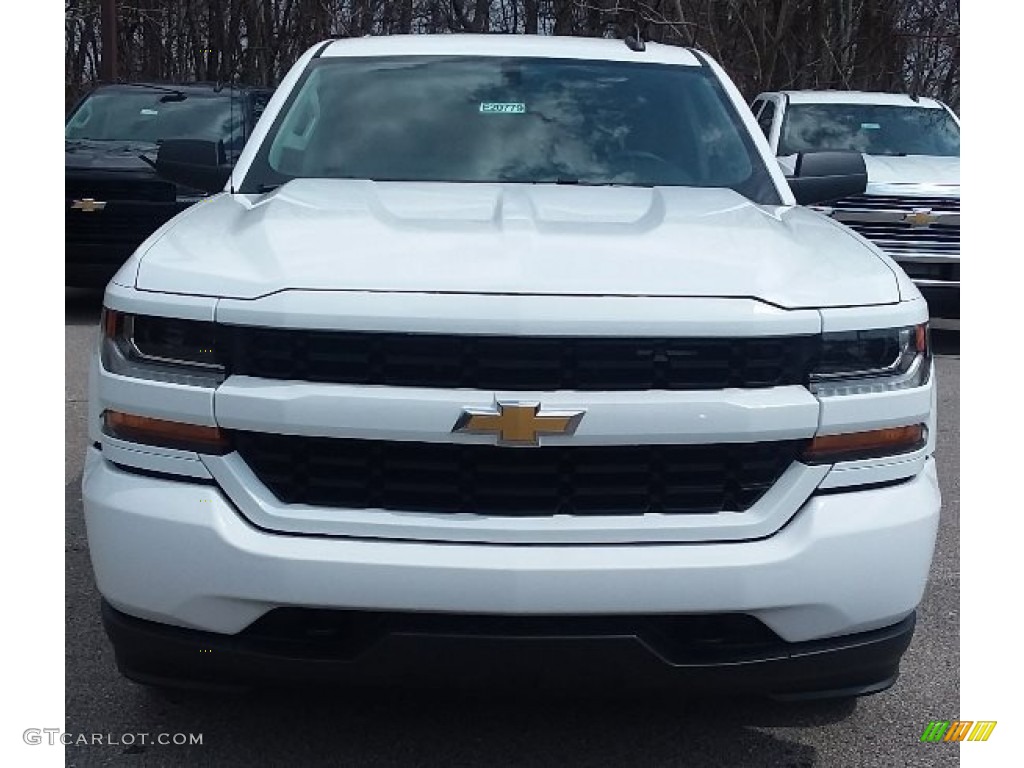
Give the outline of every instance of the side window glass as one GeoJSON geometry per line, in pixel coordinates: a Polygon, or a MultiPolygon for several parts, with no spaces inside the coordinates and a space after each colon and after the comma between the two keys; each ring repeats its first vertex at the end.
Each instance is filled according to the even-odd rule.
{"type": "Polygon", "coordinates": [[[775,109],[775,104],[771,101],[766,101],[763,109],[758,117],[758,123],[766,137],[770,139],[771,132],[775,109]]]}
{"type": "Polygon", "coordinates": [[[255,92],[252,97],[253,123],[257,122],[263,113],[271,97],[271,93],[267,92],[255,92]]]}
{"type": "Polygon", "coordinates": [[[761,100],[755,100],[751,105],[751,111],[756,119],[758,119],[759,112],[763,106],[764,102],[761,100]]]}

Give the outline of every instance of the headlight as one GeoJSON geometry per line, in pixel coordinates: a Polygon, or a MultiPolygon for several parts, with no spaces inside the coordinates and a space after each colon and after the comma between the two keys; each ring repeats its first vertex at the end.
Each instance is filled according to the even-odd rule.
{"type": "Polygon", "coordinates": [[[930,377],[931,361],[928,325],[922,324],[910,327],[829,333],[824,333],[818,364],[810,379],[810,390],[821,397],[882,392],[918,387],[927,383],[930,377]]]}
{"type": "Polygon", "coordinates": [[[224,380],[225,368],[218,356],[216,324],[209,322],[124,313],[104,308],[101,323],[103,338],[101,344],[101,359],[105,369],[115,374],[196,386],[215,386],[224,380]]]}

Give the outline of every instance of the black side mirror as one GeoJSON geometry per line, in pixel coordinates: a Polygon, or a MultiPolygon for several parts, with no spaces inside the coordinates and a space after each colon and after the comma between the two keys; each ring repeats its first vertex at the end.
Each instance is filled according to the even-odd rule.
{"type": "Polygon", "coordinates": [[[849,151],[823,151],[797,154],[793,175],[787,179],[798,203],[804,205],[829,202],[853,195],[863,194],[867,184],[867,173],[863,157],[860,153],[849,151]]]}
{"type": "Polygon", "coordinates": [[[225,185],[231,172],[231,166],[227,161],[223,142],[191,139],[167,139],[160,144],[155,163],[155,168],[158,175],[177,184],[206,192],[213,193],[221,191],[225,185]]]}

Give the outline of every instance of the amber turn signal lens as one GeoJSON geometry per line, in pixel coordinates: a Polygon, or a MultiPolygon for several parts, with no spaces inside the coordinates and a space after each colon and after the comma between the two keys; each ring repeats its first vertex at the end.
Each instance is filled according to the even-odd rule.
{"type": "Polygon", "coordinates": [[[211,454],[222,454],[230,451],[230,443],[224,432],[216,427],[189,424],[152,418],[108,410],[104,414],[104,433],[110,436],[132,442],[211,454]]]}
{"type": "Polygon", "coordinates": [[[927,439],[927,428],[923,423],[907,426],[853,433],[818,436],[814,438],[803,454],[802,460],[809,464],[820,464],[901,454],[911,452],[924,446],[927,439]]]}
{"type": "Polygon", "coordinates": [[[928,324],[926,323],[915,326],[915,342],[916,350],[921,354],[928,354],[928,324]]]}
{"type": "Polygon", "coordinates": [[[118,332],[122,313],[111,309],[103,308],[101,315],[101,326],[103,334],[106,338],[114,339],[118,332]]]}

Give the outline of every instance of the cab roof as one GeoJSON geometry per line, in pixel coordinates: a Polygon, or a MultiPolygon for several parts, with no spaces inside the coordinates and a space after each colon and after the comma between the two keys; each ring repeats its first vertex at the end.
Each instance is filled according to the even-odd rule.
{"type": "Polygon", "coordinates": [[[349,38],[332,41],[320,52],[321,57],[453,56],[555,58],[701,66],[702,61],[689,49],[646,42],[644,51],[638,52],[631,50],[622,39],[612,39],[532,35],[480,34],[439,34],[435,35],[395,35],[376,37],[349,38]]]}
{"type": "Polygon", "coordinates": [[[780,92],[787,96],[791,104],[858,104],[936,108],[941,108],[941,104],[936,99],[921,96],[915,101],[910,95],[881,92],[875,92],[840,90],[789,90],[780,92]]]}

